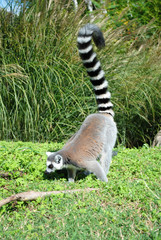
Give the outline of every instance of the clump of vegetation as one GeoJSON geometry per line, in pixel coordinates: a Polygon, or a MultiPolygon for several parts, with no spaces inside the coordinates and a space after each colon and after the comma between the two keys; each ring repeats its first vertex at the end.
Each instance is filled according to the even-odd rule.
{"type": "Polygon", "coordinates": [[[107,3],[107,9],[109,14],[116,17],[117,20],[117,16],[116,12],[124,10],[121,15],[128,20],[137,19],[137,23],[140,25],[148,24],[151,20],[155,21],[157,27],[161,26],[161,4],[160,0],[148,1],[150,0],[142,0],[138,1],[132,0],[126,1],[128,0],[112,0],[114,1],[110,1],[110,3],[107,3]]]}
{"type": "MultiPolygon", "coordinates": [[[[13,15],[0,10],[1,37],[0,56],[0,126],[1,130],[0,135],[0,139],[10,139],[28,141],[61,141],[66,139],[74,133],[88,114],[96,111],[96,105],[94,95],[89,80],[81,63],[78,55],[76,43],[77,31],[81,25],[90,21],[90,16],[87,16],[82,4],[76,13],[73,9],[72,1],[68,1],[61,3],[58,1],[48,5],[39,4],[35,2],[30,3],[25,9],[25,4],[21,9],[19,15],[13,15]]],[[[160,71],[161,67],[160,54],[161,49],[159,32],[155,24],[151,22],[144,25],[139,26],[134,19],[131,20],[121,15],[123,9],[118,9],[120,18],[121,26],[108,13],[102,16],[101,20],[96,17],[95,21],[102,29],[104,33],[106,41],[106,48],[99,53],[99,57],[102,61],[106,74],[112,96],[112,100],[114,104],[114,109],[119,132],[119,136],[118,141],[129,146],[139,146],[146,142],[151,143],[155,134],[160,127],[161,107],[160,103],[161,99],[160,71]]],[[[114,16],[119,15],[116,10],[114,16]]]]}
{"type": "Polygon", "coordinates": [[[138,28],[133,35],[133,39],[126,41],[127,36],[124,32],[125,28],[120,28],[120,34],[117,29],[115,32],[107,33],[108,37],[106,37],[107,41],[107,50],[103,57],[104,66],[103,66],[106,71],[106,76],[110,83],[110,90],[112,93],[112,99],[114,103],[115,117],[119,131],[120,142],[125,143],[126,146],[139,146],[146,142],[151,143],[156,129],[160,129],[160,120],[161,116],[160,111],[160,105],[158,101],[160,98],[160,83],[161,77],[160,73],[161,65],[160,60],[161,60],[159,52],[161,51],[160,39],[156,39],[155,36],[147,38],[148,32],[151,26],[149,26],[138,28]],[[123,37],[118,38],[118,34],[123,37]],[[112,40],[114,44],[110,44],[112,40]]]}

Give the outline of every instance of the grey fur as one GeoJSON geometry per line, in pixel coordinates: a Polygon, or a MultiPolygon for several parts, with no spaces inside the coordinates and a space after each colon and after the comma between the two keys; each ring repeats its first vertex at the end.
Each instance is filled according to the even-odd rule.
{"type": "Polygon", "coordinates": [[[161,129],[155,136],[153,142],[152,147],[156,147],[155,146],[159,147],[160,146],[161,148],[161,129]]]}
{"type": "Polygon", "coordinates": [[[107,182],[108,180],[106,176],[109,170],[110,165],[112,157],[112,150],[115,144],[117,136],[117,129],[116,124],[113,119],[114,113],[112,109],[113,105],[110,101],[110,94],[108,91],[108,84],[104,77],[104,73],[101,69],[100,64],[96,57],[91,44],[91,40],[93,37],[96,46],[100,47],[104,46],[104,40],[103,35],[99,28],[92,24],[88,24],[81,28],[78,34],[78,49],[84,65],[86,67],[95,91],[99,109],[99,113],[89,115],[85,120],[80,128],[68,141],[61,150],[55,153],[47,153],[48,157],[47,162],[47,172],[55,171],[55,169],[59,169],[66,168],[68,172],[68,181],[73,182],[75,178],[77,169],[81,168],[93,173],[101,180],[107,182]],[[100,158],[100,162],[97,162],[98,158],[100,158]]]}

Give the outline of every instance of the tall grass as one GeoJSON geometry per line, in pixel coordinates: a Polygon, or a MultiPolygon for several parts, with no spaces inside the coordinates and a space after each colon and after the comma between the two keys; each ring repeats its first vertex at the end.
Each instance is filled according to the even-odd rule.
{"type": "Polygon", "coordinates": [[[104,69],[106,69],[106,74],[109,79],[115,108],[117,125],[118,125],[120,141],[129,146],[138,146],[146,142],[151,143],[154,135],[161,126],[161,109],[160,105],[161,99],[161,58],[160,54],[161,48],[161,41],[160,36],[156,35],[147,38],[149,32],[153,26],[151,24],[138,29],[133,33],[134,39],[126,41],[127,35],[124,35],[124,29],[123,28],[116,32],[117,33],[107,31],[106,43],[107,47],[107,55],[103,55],[104,69]],[[119,36],[123,36],[120,39],[119,36]]]}
{"type": "MultiPolygon", "coordinates": [[[[1,12],[2,40],[2,45],[0,51],[0,60],[1,64],[0,73],[0,139],[10,139],[28,141],[61,141],[67,138],[74,133],[86,116],[90,113],[96,112],[97,107],[91,85],[79,58],[76,45],[76,39],[78,28],[90,20],[84,14],[84,9],[81,7],[77,13],[73,12],[72,1],[68,1],[66,5],[55,0],[50,6],[34,4],[28,8],[22,10],[19,16],[12,17],[12,25],[5,12],[1,12]]],[[[119,134],[118,141],[129,146],[138,146],[146,142],[150,143],[151,139],[160,126],[161,112],[161,95],[160,72],[161,68],[160,63],[160,53],[161,48],[159,35],[157,33],[150,36],[147,32],[153,27],[150,25],[145,26],[132,33],[134,34],[129,36],[125,27],[114,29],[110,28],[106,29],[108,17],[98,24],[103,28],[106,41],[106,48],[99,53],[99,58],[101,58],[103,67],[106,71],[106,75],[112,95],[112,100],[114,104],[115,118],[118,126],[119,134]]]]}

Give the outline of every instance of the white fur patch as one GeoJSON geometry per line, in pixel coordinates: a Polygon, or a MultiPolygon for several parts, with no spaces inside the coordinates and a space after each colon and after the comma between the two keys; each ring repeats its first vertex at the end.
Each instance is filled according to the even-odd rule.
{"type": "Polygon", "coordinates": [[[105,98],[110,99],[111,97],[111,93],[109,91],[104,94],[100,95],[98,95],[95,97],[98,99],[107,99],[105,98]]]}
{"type": "Polygon", "coordinates": [[[59,170],[63,168],[64,167],[62,162],[61,162],[58,164],[54,162],[53,161],[53,165],[55,169],[59,170]]]}
{"type": "Polygon", "coordinates": [[[97,106],[102,107],[106,107],[104,108],[109,107],[113,107],[113,104],[110,102],[106,103],[102,103],[97,106]]]}
{"type": "Polygon", "coordinates": [[[52,152],[46,152],[46,154],[48,157],[52,154],[54,153],[52,152]]]}
{"type": "Polygon", "coordinates": [[[68,182],[74,182],[74,179],[72,178],[68,178],[68,182]]]}
{"type": "Polygon", "coordinates": [[[82,60],[84,64],[85,63],[89,63],[92,62],[97,55],[95,54],[97,53],[93,53],[91,57],[90,58],[86,60],[82,60]]]}
{"type": "Polygon", "coordinates": [[[92,48],[92,45],[88,46],[87,48],[83,49],[79,49],[79,53],[83,54],[86,53],[90,52],[92,48]]]}
{"type": "Polygon", "coordinates": [[[47,161],[46,163],[47,167],[51,164],[53,163],[51,161],[47,161]]]}
{"type": "Polygon", "coordinates": [[[104,78],[104,72],[105,71],[101,70],[98,75],[94,77],[90,77],[91,80],[100,80],[103,76],[104,78]]]}
{"type": "Polygon", "coordinates": [[[54,170],[49,168],[48,168],[45,170],[49,173],[54,172],[54,170]]]}
{"type": "Polygon", "coordinates": [[[95,86],[94,87],[95,90],[100,90],[105,88],[109,86],[108,85],[107,81],[104,81],[101,85],[95,86]]]}
{"type": "Polygon", "coordinates": [[[90,36],[86,37],[88,36],[78,36],[77,41],[77,42],[81,44],[86,43],[90,41],[92,37],[90,36]]]}
{"type": "Polygon", "coordinates": [[[113,110],[111,109],[109,110],[105,110],[103,111],[99,110],[100,113],[108,113],[112,115],[114,118],[114,114],[115,115],[113,110]]]}
{"type": "Polygon", "coordinates": [[[101,65],[99,60],[95,65],[94,67],[87,68],[88,73],[89,72],[98,70],[101,65]]]}

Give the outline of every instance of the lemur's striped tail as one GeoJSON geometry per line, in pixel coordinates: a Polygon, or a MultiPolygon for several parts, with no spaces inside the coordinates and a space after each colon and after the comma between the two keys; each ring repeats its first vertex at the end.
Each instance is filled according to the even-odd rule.
{"type": "Polygon", "coordinates": [[[92,84],[94,88],[95,93],[98,106],[98,111],[101,113],[108,113],[114,116],[114,113],[112,109],[113,105],[110,101],[111,95],[109,91],[108,90],[108,83],[104,76],[104,72],[101,68],[100,60],[99,62],[96,55],[96,54],[93,50],[93,48],[91,43],[92,37],[96,45],[99,49],[100,48],[105,46],[105,41],[103,35],[101,31],[96,25],[91,24],[87,24],[79,30],[78,36],[77,40],[79,53],[84,65],[86,68],[92,84]]]}

